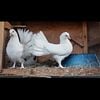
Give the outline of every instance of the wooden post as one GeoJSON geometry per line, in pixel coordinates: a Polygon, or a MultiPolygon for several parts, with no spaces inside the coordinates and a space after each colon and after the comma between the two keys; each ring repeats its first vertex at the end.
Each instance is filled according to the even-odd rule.
{"type": "Polygon", "coordinates": [[[9,38],[9,29],[13,28],[12,27],[10,23],[9,22],[5,22],[4,25],[4,36],[3,49],[3,68],[7,68],[8,57],[6,53],[6,48],[9,38]]]}
{"type": "Polygon", "coordinates": [[[3,64],[3,46],[4,38],[3,40],[4,36],[4,22],[0,22],[0,70],[2,70],[3,64]]]}
{"type": "Polygon", "coordinates": [[[83,22],[83,35],[84,47],[83,51],[84,53],[88,53],[88,42],[87,29],[87,22],[83,22]]]}
{"type": "Polygon", "coordinates": [[[4,53],[5,49],[4,51],[5,47],[5,39],[7,35],[6,33],[5,35],[5,29],[10,29],[11,27],[11,25],[7,22],[0,22],[0,71],[1,71],[4,64],[5,59],[3,58],[5,58],[4,55],[5,55],[4,53]]]}

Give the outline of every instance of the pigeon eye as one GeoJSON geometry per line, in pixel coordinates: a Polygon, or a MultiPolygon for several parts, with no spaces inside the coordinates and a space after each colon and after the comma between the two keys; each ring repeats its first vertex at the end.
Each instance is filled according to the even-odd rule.
{"type": "Polygon", "coordinates": [[[66,35],[65,35],[66,37],[68,36],[66,35]]]}

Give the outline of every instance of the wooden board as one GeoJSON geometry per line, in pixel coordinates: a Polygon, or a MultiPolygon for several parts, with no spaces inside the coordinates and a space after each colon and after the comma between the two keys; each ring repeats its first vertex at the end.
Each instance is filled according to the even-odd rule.
{"type": "Polygon", "coordinates": [[[88,28],[87,26],[88,30],[88,38],[89,36],[88,40],[89,38],[88,43],[89,47],[90,47],[100,44],[100,22],[88,22],[88,28]]]}
{"type": "Polygon", "coordinates": [[[2,69],[3,63],[3,48],[4,36],[4,22],[0,22],[0,71],[2,69]]]}
{"type": "Polygon", "coordinates": [[[83,53],[88,53],[88,41],[87,28],[87,22],[83,22],[83,40],[84,44],[83,53]]]}
{"type": "Polygon", "coordinates": [[[2,78],[4,76],[8,77],[7,76],[9,77],[10,76],[14,77],[13,76],[31,77],[44,77],[51,78],[55,76],[58,77],[63,77],[74,76],[72,77],[79,76],[91,76],[89,77],[94,76],[99,76],[100,78],[100,68],[65,68],[63,69],[59,68],[55,68],[51,67],[53,68],[45,67],[39,67],[35,68],[32,68],[28,69],[30,68],[22,69],[3,69],[1,73],[0,72],[0,77],[2,74],[2,78]]]}
{"type": "Polygon", "coordinates": [[[1,70],[5,63],[5,59],[6,61],[5,57],[6,53],[5,50],[7,41],[6,41],[8,34],[7,33],[9,32],[7,32],[11,27],[10,23],[8,22],[0,22],[0,70],[1,70]]]}

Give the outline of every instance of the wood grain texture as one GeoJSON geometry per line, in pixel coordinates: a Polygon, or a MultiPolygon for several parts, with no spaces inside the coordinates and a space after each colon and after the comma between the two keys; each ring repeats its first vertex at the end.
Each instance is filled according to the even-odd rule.
{"type": "Polygon", "coordinates": [[[8,22],[0,22],[0,70],[3,69],[1,68],[5,66],[6,57],[5,59],[6,53],[6,47],[7,41],[8,37],[7,39],[8,35],[8,31],[11,27],[11,24],[8,22]]]}

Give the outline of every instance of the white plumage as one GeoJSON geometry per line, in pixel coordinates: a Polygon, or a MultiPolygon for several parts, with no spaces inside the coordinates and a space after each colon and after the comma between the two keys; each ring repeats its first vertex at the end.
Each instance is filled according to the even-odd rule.
{"type": "Polygon", "coordinates": [[[58,44],[49,43],[42,31],[38,32],[40,33],[34,34],[33,39],[33,45],[34,45],[32,50],[32,54],[36,56],[41,56],[51,54],[56,61],[58,62],[59,66],[59,67],[63,68],[62,64],[61,63],[62,60],[66,57],[70,55],[73,49],[72,43],[71,43],[69,39],[71,39],[69,33],[65,32],[63,32],[60,36],[60,43],[58,44]]]}
{"type": "MultiPolygon", "coordinates": [[[[55,44],[48,42],[47,38],[45,36],[42,31],[41,31],[37,33],[30,32],[29,30],[23,29],[17,29],[17,31],[16,31],[13,29],[10,30],[10,35],[11,37],[7,45],[7,48],[6,49],[8,57],[14,62],[13,67],[14,69],[15,67],[15,65],[17,61],[21,63],[21,68],[24,68],[24,65],[23,64],[25,63],[24,58],[25,58],[29,59],[27,63],[25,64],[32,62],[33,57],[37,56],[50,55],[48,54],[52,55],[52,56],[56,61],[59,65],[59,67],[63,68],[62,64],[61,63],[62,60],[66,57],[70,55],[73,49],[73,47],[69,39],[71,39],[69,33],[65,32],[61,33],[60,38],[60,42],[59,44],[55,44]],[[20,39],[18,37],[19,35],[20,39]]],[[[33,62],[34,64],[34,61],[33,62]]]]}
{"type": "MultiPolygon", "coordinates": [[[[24,65],[22,64],[26,64],[26,65],[30,63],[30,61],[28,60],[26,63],[24,59],[29,59],[32,61],[33,57],[36,57],[34,56],[30,53],[30,48],[32,43],[32,39],[31,41],[33,35],[31,31],[30,33],[29,30],[21,29],[17,29],[17,31],[14,29],[10,29],[9,34],[10,32],[10,40],[9,40],[7,45],[6,50],[8,56],[11,60],[12,61],[14,62],[13,66],[11,67],[15,68],[16,62],[20,62],[21,64],[21,68],[24,68],[24,65]]],[[[34,63],[35,63],[34,59],[33,62],[34,63]]]]}

